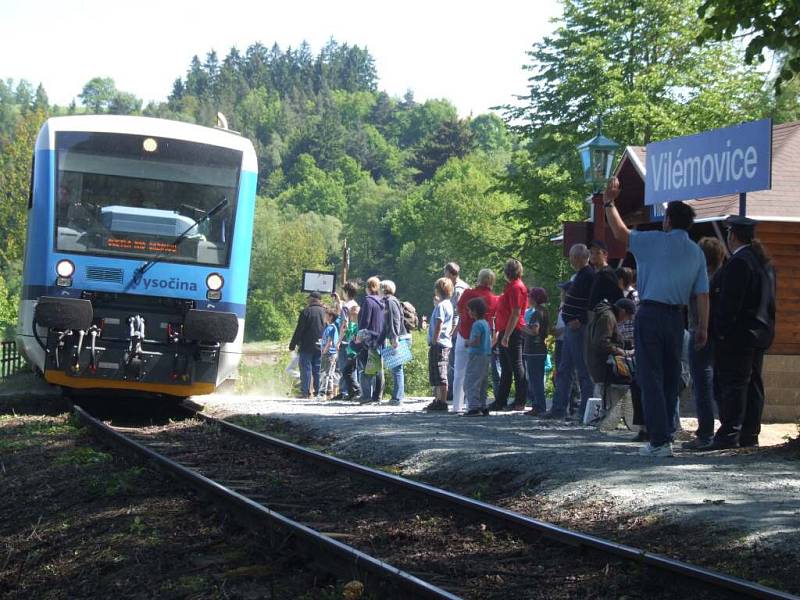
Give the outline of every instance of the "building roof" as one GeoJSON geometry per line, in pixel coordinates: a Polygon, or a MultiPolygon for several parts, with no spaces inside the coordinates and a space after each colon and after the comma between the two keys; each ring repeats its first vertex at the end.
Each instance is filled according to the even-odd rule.
{"type": "MultiPolygon", "coordinates": [[[[773,126],[772,138],[772,189],[747,193],[747,216],[758,220],[785,221],[800,221],[800,121],[773,126]]],[[[724,219],[727,215],[739,215],[739,198],[737,194],[688,201],[696,211],[696,221],[724,219]]],[[[646,146],[627,146],[614,174],[619,174],[627,161],[644,181],[646,170],[646,146]]]]}

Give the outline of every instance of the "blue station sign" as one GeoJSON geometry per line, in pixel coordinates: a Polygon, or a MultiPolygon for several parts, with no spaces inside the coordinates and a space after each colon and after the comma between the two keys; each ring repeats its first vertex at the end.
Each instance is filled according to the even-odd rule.
{"type": "Polygon", "coordinates": [[[772,119],[764,119],[733,126],[648,144],[646,150],[645,204],[649,205],[672,201],[711,197],[767,189],[771,188],[772,119]]]}

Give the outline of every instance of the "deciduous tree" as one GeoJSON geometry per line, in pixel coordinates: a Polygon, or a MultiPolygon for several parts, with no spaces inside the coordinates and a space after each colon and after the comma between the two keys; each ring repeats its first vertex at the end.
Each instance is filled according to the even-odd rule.
{"type": "Polygon", "coordinates": [[[743,37],[748,39],[745,57],[747,64],[760,63],[765,60],[764,50],[769,50],[791,57],[782,63],[776,82],[778,87],[800,73],[800,3],[796,0],[737,0],[733,3],[729,0],[704,0],[696,12],[702,20],[702,28],[698,38],[700,42],[712,40],[728,40],[738,37],[743,37]]]}

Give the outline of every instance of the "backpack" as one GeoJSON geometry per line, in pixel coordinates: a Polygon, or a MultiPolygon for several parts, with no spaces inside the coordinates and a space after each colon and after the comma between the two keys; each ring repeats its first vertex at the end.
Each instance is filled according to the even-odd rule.
{"type": "Polygon", "coordinates": [[[416,309],[409,301],[405,301],[401,303],[403,320],[407,333],[418,329],[418,318],[416,309]]]}

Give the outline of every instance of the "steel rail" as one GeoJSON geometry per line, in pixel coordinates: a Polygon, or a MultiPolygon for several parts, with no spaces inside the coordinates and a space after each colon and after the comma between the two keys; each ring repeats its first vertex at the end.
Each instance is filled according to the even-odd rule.
{"type": "Polygon", "coordinates": [[[146,447],[95,418],[79,406],[75,404],[74,411],[79,421],[110,442],[121,446],[153,462],[160,468],[200,492],[211,496],[224,508],[230,508],[261,524],[267,523],[270,529],[281,531],[296,537],[316,556],[324,561],[334,560],[339,567],[344,566],[364,578],[365,586],[380,593],[382,598],[387,594],[403,598],[412,597],[416,598],[458,600],[460,597],[418,578],[411,574],[318,532],[256,502],[146,447]],[[378,582],[386,582],[396,587],[388,589],[379,586],[378,582]]]}
{"type": "Polygon", "coordinates": [[[186,407],[196,415],[248,439],[295,453],[322,464],[346,470],[365,477],[458,506],[473,513],[490,518],[494,521],[518,530],[543,536],[572,546],[587,548],[608,555],[612,555],[645,566],[702,582],[716,588],[731,591],[746,597],[767,600],[800,600],[798,596],[753,582],[626,545],[564,528],[452,492],[320,452],[207,415],[198,410],[186,407]]]}

